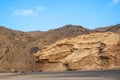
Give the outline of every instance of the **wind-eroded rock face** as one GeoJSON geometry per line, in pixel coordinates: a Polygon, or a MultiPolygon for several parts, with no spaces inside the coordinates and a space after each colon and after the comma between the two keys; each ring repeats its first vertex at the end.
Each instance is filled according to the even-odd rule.
{"type": "MultiPolygon", "coordinates": [[[[45,32],[39,31],[27,32],[17,31],[5,28],[5,27],[0,26],[0,72],[6,72],[10,71],[14,72],[18,71],[19,72],[36,71],[40,71],[40,68],[41,64],[37,63],[36,64],[36,59],[34,55],[33,57],[33,54],[42,49],[44,46],[49,45],[58,40],[65,39],[63,38],[71,37],[83,34],[88,34],[89,32],[89,30],[84,28],[80,26],[70,25],[66,25],[66,26],[56,29],[50,30],[45,32]]],[[[47,64],[45,65],[49,66],[51,65],[47,64]]],[[[55,64],[53,65],[57,65],[59,64],[55,64]]],[[[60,66],[62,66],[61,64],[60,66]]]]}
{"type": "Polygon", "coordinates": [[[119,67],[120,62],[120,58],[119,51],[120,53],[119,42],[120,26],[119,24],[114,26],[105,28],[101,28],[93,30],[86,29],[81,26],[71,25],[67,25],[60,28],[55,29],[44,32],[40,31],[27,32],[17,31],[5,28],[5,27],[0,26],[0,72],[6,72],[10,71],[14,72],[19,71],[17,72],[37,71],[43,71],[70,70],[75,70],[82,69],[80,70],[87,69],[100,69],[104,67],[105,68],[115,68],[119,67]],[[115,32],[118,34],[112,33],[96,33],[97,32],[106,32],[109,31],[115,32]],[[33,55],[37,52],[39,52],[36,54],[37,56],[38,61],[36,63],[36,57],[33,55]],[[91,35],[85,35],[86,33],[91,35]],[[44,47],[44,46],[48,46],[49,47],[44,47]],[[90,33],[94,33],[95,34],[91,34],[90,33]],[[82,35],[84,36],[79,36],[82,35]],[[74,37],[77,36],[79,37],[74,37]],[[60,40],[62,41],[57,41],[60,40]]]}
{"type": "Polygon", "coordinates": [[[75,37],[69,38],[63,39],[65,40],[57,41],[57,42],[38,52],[35,55],[38,59],[37,63],[41,63],[40,69],[42,70],[40,71],[55,71],[60,70],[58,71],[71,70],[85,70],[102,69],[109,69],[120,68],[120,38],[119,34],[110,32],[106,32],[104,33],[94,33],[87,35],[83,35],[75,37]]]}

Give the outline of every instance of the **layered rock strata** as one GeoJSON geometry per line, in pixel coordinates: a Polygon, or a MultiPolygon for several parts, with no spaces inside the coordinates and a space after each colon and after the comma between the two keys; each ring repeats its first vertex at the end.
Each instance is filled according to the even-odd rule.
{"type": "Polygon", "coordinates": [[[87,35],[83,35],[75,37],[69,38],[67,38],[63,40],[58,41],[55,43],[36,53],[35,56],[36,56],[38,60],[38,61],[36,62],[41,63],[40,69],[41,67],[41,71],[56,71],[73,70],[87,70],[104,69],[111,69],[120,68],[120,38],[119,34],[110,32],[107,32],[103,33],[94,33],[87,35]]]}

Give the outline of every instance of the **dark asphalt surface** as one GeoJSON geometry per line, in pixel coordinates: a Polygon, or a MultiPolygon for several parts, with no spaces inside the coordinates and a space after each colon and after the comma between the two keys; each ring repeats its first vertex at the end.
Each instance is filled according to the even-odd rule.
{"type": "Polygon", "coordinates": [[[0,73],[0,80],[11,80],[15,79],[20,80],[120,80],[120,70],[98,70],[94,71],[73,71],[57,72],[37,72],[21,73],[0,73]]]}

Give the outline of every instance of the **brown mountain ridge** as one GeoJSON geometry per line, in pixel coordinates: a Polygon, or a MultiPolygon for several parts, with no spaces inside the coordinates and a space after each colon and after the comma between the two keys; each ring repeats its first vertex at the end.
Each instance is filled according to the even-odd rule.
{"type": "Polygon", "coordinates": [[[112,26],[105,28],[100,28],[92,30],[87,29],[82,27],[83,26],[70,25],[66,25],[60,28],[50,30],[45,32],[39,31],[27,32],[17,31],[5,28],[6,27],[0,26],[0,71],[3,72],[13,72],[17,71],[21,72],[32,71],[42,71],[41,68],[42,63],[37,61],[39,60],[33,55],[39,51],[42,51],[48,47],[46,46],[48,46],[56,42],[57,41],[62,40],[66,38],[69,38],[87,34],[98,32],[106,32],[111,31],[117,33],[119,33],[120,31],[120,25],[118,24],[119,25],[112,26]]]}

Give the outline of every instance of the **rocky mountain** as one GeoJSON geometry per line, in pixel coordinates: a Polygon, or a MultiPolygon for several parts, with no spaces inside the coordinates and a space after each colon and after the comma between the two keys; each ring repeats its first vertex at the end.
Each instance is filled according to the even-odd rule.
{"type": "Polygon", "coordinates": [[[60,28],[54,29],[47,31],[39,31],[25,32],[8,29],[2,26],[0,26],[0,72],[15,72],[38,71],[49,71],[50,69],[53,70],[79,70],[86,69],[86,71],[88,67],[85,67],[86,66],[87,66],[91,67],[88,69],[97,69],[95,68],[94,68],[95,66],[99,68],[96,68],[99,69],[104,67],[107,68],[111,68],[112,64],[117,67],[117,65],[119,66],[120,61],[118,57],[119,57],[119,53],[118,55],[119,49],[119,40],[115,45],[112,50],[111,48],[106,51],[107,48],[104,49],[106,50],[101,50],[101,48],[97,49],[97,47],[102,47],[107,45],[108,47],[110,46],[106,44],[110,42],[109,41],[108,38],[114,40],[114,37],[117,41],[118,40],[119,28],[120,25],[116,25],[112,27],[105,28],[105,30],[100,28],[99,29],[91,30],[81,27],[83,26],[70,25],[66,25],[60,28]],[[109,33],[99,34],[92,34],[90,33],[103,32],[109,32],[108,31],[116,32],[118,33],[113,33],[107,34],[109,33]],[[78,37],[83,35],[89,35],[87,36],[93,35],[93,37],[89,37],[89,39],[84,38],[86,39],[84,40],[81,36],[80,38],[78,37]],[[107,37],[108,42],[106,43],[100,41],[105,40],[102,38],[106,38],[107,37]],[[107,55],[101,57],[101,51],[107,55]],[[110,57],[112,53],[108,54],[109,51],[113,52],[114,56],[110,57]],[[93,62],[89,64],[89,59],[90,61],[93,57],[94,61],[93,62]],[[98,38],[99,36],[104,36],[100,39],[98,38]],[[78,45],[77,49],[73,46],[78,45]],[[82,64],[78,61],[83,60],[82,64]],[[109,37],[103,35],[105,35],[112,35],[109,37]],[[71,64],[69,60],[73,60],[73,64],[71,61],[71,64]],[[56,68],[54,67],[58,65],[59,65],[58,68],[56,68]],[[80,57],[85,56],[87,57],[82,58],[80,57]],[[97,64],[98,62],[100,65],[99,67],[97,64]],[[113,61],[114,62],[110,63],[112,59],[113,61]],[[82,42],[78,43],[82,40],[84,41],[82,42]],[[84,68],[80,66],[85,66],[84,67],[86,68],[84,68]],[[87,62],[83,63],[85,60],[87,62]],[[73,57],[74,57],[74,59],[70,58],[73,57]],[[77,52],[79,53],[75,53],[75,51],[77,52]],[[98,42],[96,42],[97,40],[98,39],[98,42]],[[93,43],[90,42],[94,41],[93,42],[93,43]],[[56,44],[59,43],[59,45],[56,44]],[[88,55],[91,54],[91,56],[88,55]],[[76,63],[74,61],[75,59],[76,63]],[[110,64],[109,65],[109,66],[106,65],[110,64]],[[83,42],[86,41],[85,43],[83,42]],[[85,46],[87,47],[82,47],[85,46]],[[78,49],[81,48],[83,49],[78,49]],[[81,55],[78,54],[80,53],[81,55]],[[93,56],[96,55],[95,57],[93,56]],[[85,65],[86,64],[87,64],[89,65],[85,65]],[[63,45],[62,43],[63,41],[63,45]],[[49,65],[49,69],[48,67],[49,65]]]}
{"type": "Polygon", "coordinates": [[[107,31],[111,32],[109,31],[114,32],[120,33],[120,24],[116,24],[118,25],[114,25],[106,27],[105,27],[94,29],[94,31],[101,32],[109,32],[107,31]]]}
{"type": "Polygon", "coordinates": [[[57,41],[68,37],[72,37],[83,34],[88,34],[89,32],[89,30],[84,28],[80,26],[71,25],[67,25],[63,27],[57,29],[51,30],[44,32],[39,31],[27,32],[16,31],[0,26],[0,71],[6,72],[7,71],[21,71],[19,72],[26,71],[39,71],[39,68],[40,64],[36,62],[36,58],[33,55],[33,53],[35,53],[40,50],[42,50],[43,47],[53,43],[57,41]]]}
{"type": "Polygon", "coordinates": [[[4,71],[2,72],[7,71],[30,71],[34,69],[35,62],[35,58],[31,55],[28,54],[30,53],[26,53],[25,50],[26,48],[27,50],[27,44],[30,44],[29,39],[29,35],[26,35],[24,32],[16,31],[2,27],[0,27],[0,71],[4,71]]]}

